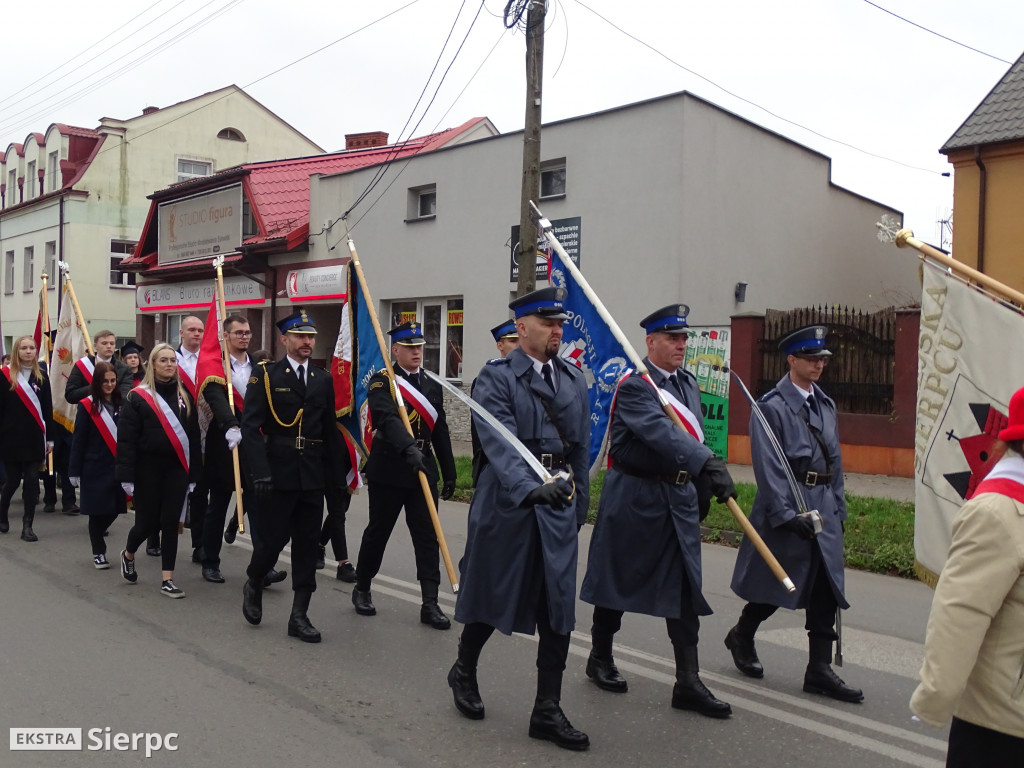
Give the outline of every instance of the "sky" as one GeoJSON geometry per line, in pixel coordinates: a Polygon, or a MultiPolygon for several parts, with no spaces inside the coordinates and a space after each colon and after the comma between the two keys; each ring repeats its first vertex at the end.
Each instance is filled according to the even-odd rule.
{"type": "MultiPolygon", "coordinates": [[[[940,243],[939,219],[948,217],[952,204],[952,168],[938,151],[1019,56],[1024,48],[1024,3],[1007,0],[829,0],[631,0],[548,0],[542,110],[545,123],[685,90],[832,158],[832,182],[904,212],[906,225],[924,240],[940,243]]],[[[22,5],[5,19],[4,76],[0,81],[0,147],[57,122],[96,128],[101,117],[132,118],[148,106],[166,106],[234,83],[327,150],[343,148],[345,133],[386,130],[392,141],[460,124],[471,117],[487,116],[502,133],[523,128],[525,96],[524,34],[503,24],[504,0],[288,0],[50,0],[43,16],[22,5]]]]}

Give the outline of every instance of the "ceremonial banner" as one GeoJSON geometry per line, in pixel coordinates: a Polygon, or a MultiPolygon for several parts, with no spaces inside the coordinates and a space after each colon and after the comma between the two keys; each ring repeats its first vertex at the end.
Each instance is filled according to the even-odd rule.
{"type": "Polygon", "coordinates": [[[49,375],[52,396],[54,420],[70,432],[74,430],[77,406],[68,403],[64,397],[68,378],[76,362],[87,354],[86,338],[74,308],[70,290],[65,286],[59,312],[54,345],[54,353],[51,360],[49,375]]]}
{"type": "Polygon", "coordinates": [[[583,369],[589,390],[591,421],[590,474],[592,479],[601,467],[603,448],[609,425],[611,405],[619,380],[629,369],[628,356],[588,297],[559,259],[553,259],[550,277],[551,284],[565,289],[567,293],[563,308],[570,318],[564,322],[560,356],[583,369]]]}
{"type": "Polygon", "coordinates": [[[991,449],[1007,419],[1007,407],[1012,394],[1024,384],[1024,315],[952,276],[925,259],[920,327],[917,423],[915,438],[916,515],[915,520],[916,571],[920,579],[934,587],[948,554],[953,517],[994,464],[991,449]]]}
{"type": "Polygon", "coordinates": [[[355,268],[346,270],[347,287],[346,300],[342,306],[340,330],[332,360],[331,373],[334,386],[336,414],[350,453],[353,470],[348,477],[349,487],[354,489],[363,485],[357,469],[369,452],[372,431],[367,404],[367,396],[370,377],[385,367],[380,351],[369,310],[361,290],[355,268]]]}

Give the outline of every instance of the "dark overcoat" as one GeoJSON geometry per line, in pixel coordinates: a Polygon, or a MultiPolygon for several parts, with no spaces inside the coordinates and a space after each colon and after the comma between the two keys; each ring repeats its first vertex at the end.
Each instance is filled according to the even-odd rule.
{"type": "MultiPolygon", "coordinates": [[[[69,404],[76,404],[90,394],[90,383],[85,377],[77,364],[71,368],[65,390],[65,398],[69,404]]],[[[122,400],[126,399],[132,388],[144,378],[145,372],[140,368],[140,378],[137,382],[129,367],[122,360],[115,358],[111,362],[114,366],[116,375],[117,387],[121,394],[122,400]]],[[[95,355],[87,355],[87,358],[95,364],[96,359],[95,355]]]]}
{"type": "Polygon", "coordinates": [[[806,540],[780,526],[799,512],[780,460],[754,413],[750,420],[751,452],[757,490],[750,521],[796,585],[796,592],[790,593],[779,583],[750,542],[746,539],[741,543],[731,585],[734,592],[744,600],[794,609],[807,607],[812,569],[822,560],[838,605],[845,609],[843,525],[847,515],[844,496],[844,482],[835,403],[815,384],[812,389],[821,415],[808,411],[805,400],[786,374],[759,402],[759,406],[799,480],[806,480],[807,472],[832,473],[829,484],[811,486],[799,485],[809,510],[818,509],[823,519],[823,531],[813,540],[806,540]],[[819,431],[820,440],[814,436],[812,429],[819,431]]]}
{"type": "Polygon", "coordinates": [[[210,408],[212,419],[207,431],[203,461],[203,482],[208,488],[229,493],[235,491],[234,478],[234,465],[225,435],[228,429],[239,426],[239,414],[233,413],[229,404],[225,385],[215,381],[210,381],[202,388],[202,397],[210,408]]]}
{"type": "MultiPolygon", "coordinates": [[[[713,613],[701,591],[701,542],[696,483],[673,484],[649,475],[678,476],[681,471],[696,477],[713,452],[691,435],[674,424],[662,408],[656,393],[649,383],[634,373],[622,381],[615,396],[610,431],[611,470],[606,474],[580,599],[600,607],[679,619],[684,568],[689,582],[692,604],[698,616],[713,613]]],[[[683,401],[702,425],[699,388],[693,375],[681,369],[677,373],[683,389],[683,401]]],[[[666,377],[646,360],[652,380],[660,387],[666,385],[666,377]]]]}
{"type": "Polygon", "coordinates": [[[487,462],[481,472],[468,515],[467,537],[455,617],[461,623],[484,622],[507,634],[514,632],[533,634],[537,621],[536,609],[544,586],[551,627],[558,633],[570,633],[574,627],[575,615],[578,526],[585,522],[589,501],[588,477],[590,418],[587,386],[581,371],[557,357],[553,362],[558,372],[559,388],[554,396],[526,353],[517,348],[505,358],[493,360],[482,368],[473,390],[473,397],[536,454],[563,454],[576,477],[573,503],[560,511],[547,506],[523,506],[525,497],[542,482],[512,446],[492,429],[473,416],[487,462]],[[541,401],[544,397],[550,402],[550,415],[541,401]]]}
{"type": "MultiPolygon", "coordinates": [[[[38,422],[6,377],[0,374],[0,459],[11,463],[41,461],[45,458],[45,441],[52,438],[54,431],[52,416],[52,404],[50,384],[46,374],[42,372],[41,379],[31,378],[29,384],[37,396],[41,407],[45,433],[40,430],[38,422]]],[[[10,376],[17,377],[17,370],[10,369],[10,376]]]]}
{"type": "Polygon", "coordinates": [[[263,363],[255,367],[247,385],[241,421],[243,463],[250,480],[271,478],[274,491],[322,490],[329,486],[344,486],[351,464],[341,433],[335,427],[334,394],[329,373],[308,362],[305,383],[300,383],[287,356],[278,361],[263,363]],[[295,440],[300,436],[305,439],[304,447],[298,448],[295,440]]]}
{"type": "MultiPolygon", "coordinates": [[[[115,462],[117,482],[138,484],[141,479],[163,471],[180,469],[184,478],[184,472],[174,446],[164,429],[155,411],[138,393],[133,391],[129,395],[120,411],[118,422],[117,451],[115,462]]],[[[151,393],[154,398],[162,398],[176,415],[188,438],[189,470],[184,485],[198,482],[202,472],[201,439],[196,406],[186,391],[184,400],[179,401],[175,382],[156,383],[156,391],[151,393]]],[[[147,491],[136,487],[136,500],[147,491]]]]}
{"type": "MultiPolygon", "coordinates": [[[[85,405],[80,402],[77,407],[75,427],[72,439],[68,475],[80,478],[79,494],[81,513],[87,515],[109,515],[126,513],[126,497],[115,474],[115,458],[85,405]]],[[[119,411],[115,409],[111,416],[116,426],[119,418],[119,411]]]]}

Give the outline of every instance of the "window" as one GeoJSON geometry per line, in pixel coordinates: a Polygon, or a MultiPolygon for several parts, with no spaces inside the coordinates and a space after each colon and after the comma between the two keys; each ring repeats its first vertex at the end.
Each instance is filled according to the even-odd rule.
{"type": "Polygon", "coordinates": [[[38,182],[36,170],[36,161],[30,161],[27,165],[27,172],[25,181],[26,189],[25,199],[29,199],[35,196],[35,190],[38,182]]]}
{"type": "Polygon", "coordinates": [[[128,272],[121,272],[119,268],[122,261],[133,253],[136,242],[112,239],[110,243],[110,263],[109,286],[129,286],[134,287],[136,283],[136,274],[128,272]]]}
{"type": "Polygon", "coordinates": [[[395,301],[390,305],[390,316],[392,327],[410,321],[421,320],[425,340],[422,367],[438,374],[442,374],[442,350],[444,351],[443,374],[446,378],[461,380],[463,356],[463,297],[450,297],[446,298],[395,301]]]}
{"type": "Polygon", "coordinates": [[[247,197],[243,196],[242,211],[242,235],[243,239],[255,236],[259,234],[258,227],[250,202],[247,197]]]}
{"type": "Polygon", "coordinates": [[[217,138],[227,140],[245,142],[246,140],[243,134],[237,129],[228,127],[223,129],[217,134],[217,138]]]}
{"type": "Polygon", "coordinates": [[[23,254],[23,291],[30,292],[33,290],[34,276],[34,247],[25,247],[23,254]]]}
{"type": "Polygon", "coordinates": [[[177,162],[177,182],[210,175],[212,172],[212,162],[186,159],[179,158],[177,162]]]}
{"type": "Polygon", "coordinates": [[[56,241],[50,241],[45,244],[45,262],[44,262],[48,277],[48,290],[54,290],[58,281],[57,268],[56,245],[56,241]]]}
{"type": "Polygon", "coordinates": [[[11,170],[9,173],[9,178],[7,188],[7,206],[13,206],[18,203],[17,188],[17,181],[16,170],[11,170]]]}
{"type": "Polygon", "coordinates": [[[10,295],[14,293],[15,251],[6,251],[5,258],[4,288],[6,294],[10,295]]]}
{"type": "Polygon", "coordinates": [[[427,185],[408,189],[407,222],[426,219],[433,219],[436,215],[436,185],[427,185]]]}
{"type": "Polygon", "coordinates": [[[544,162],[541,168],[541,199],[549,198],[564,197],[566,193],[566,167],[565,158],[544,162]]]}
{"type": "Polygon", "coordinates": [[[60,172],[59,151],[54,151],[49,154],[49,191],[55,191],[59,188],[60,172]]]}

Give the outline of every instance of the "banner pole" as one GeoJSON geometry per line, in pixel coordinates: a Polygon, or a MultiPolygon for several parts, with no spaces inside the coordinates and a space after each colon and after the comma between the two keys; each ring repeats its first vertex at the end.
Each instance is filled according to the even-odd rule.
{"type": "Polygon", "coordinates": [[[88,329],[74,290],[70,276],[70,268],[65,262],[61,262],[61,269],[65,278],[65,290],[67,290],[71,298],[78,322],[84,338],[88,354],[95,355],[95,351],[92,342],[88,329]]]}
{"type": "MultiPolygon", "coordinates": [[[[41,325],[42,345],[43,349],[36,352],[41,355],[46,363],[47,376],[50,372],[51,351],[50,338],[50,325],[48,311],[47,293],[48,287],[48,275],[45,271],[41,273],[42,284],[41,305],[43,316],[43,321],[41,325]]],[[[51,451],[47,453],[47,474],[53,476],[53,453],[51,451]]]]}
{"type": "MultiPolygon", "coordinates": [[[[218,256],[212,261],[216,271],[216,297],[220,327],[218,333],[221,339],[222,360],[226,385],[228,402],[231,413],[235,414],[235,408],[231,370],[230,356],[227,345],[227,336],[224,330],[224,323],[226,316],[226,304],[224,296],[224,288],[222,267],[224,262],[224,256],[218,256]]],[[[238,449],[237,444],[231,451],[236,501],[236,511],[239,533],[244,533],[244,512],[238,449]]]]}

